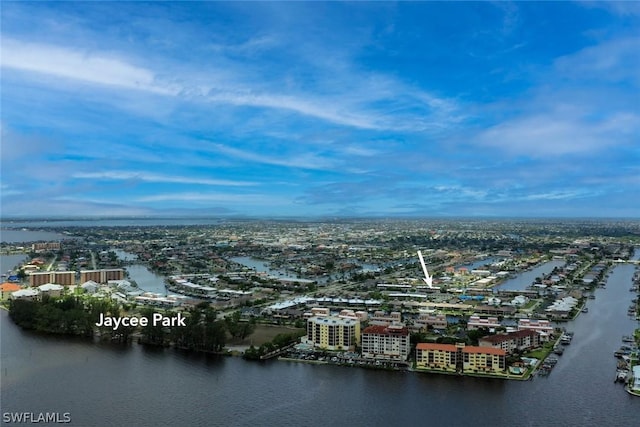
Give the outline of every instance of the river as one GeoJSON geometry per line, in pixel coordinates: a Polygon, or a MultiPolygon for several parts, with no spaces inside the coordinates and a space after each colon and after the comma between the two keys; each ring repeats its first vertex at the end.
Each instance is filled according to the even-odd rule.
{"type": "Polygon", "coordinates": [[[13,243],[22,243],[46,241],[60,241],[60,240],[73,238],[73,236],[56,232],[37,230],[8,229],[2,228],[0,231],[0,242],[13,243]]]}
{"type": "Polygon", "coordinates": [[[605,289],[597,289],[597,299],[590,302],[590,312],[565,325],[576,334],[555,369],[548,377],[526,382],[382,371],[278,361],[258,363],[231,357],[214,357],[165,349],[150,349],[136,344],[123,346],[44,336],[22,331],[9,320],[6,312],[0,311],[1,345],[2,412],[70,412],[72,425],[85,426],[121,425],[154,426],[194,425],[211,426],[362,426],[419,425],[448,426],[637,426],[640,410],[640,399],[627,394],[621,385],[613,383],[616,360],[612,353],[621,345],[621,337],[630,333],[638,323],[627,316],[626,309],[635,294],[628,292],[635,267],[626,264],[615,267],[605,289]]]}

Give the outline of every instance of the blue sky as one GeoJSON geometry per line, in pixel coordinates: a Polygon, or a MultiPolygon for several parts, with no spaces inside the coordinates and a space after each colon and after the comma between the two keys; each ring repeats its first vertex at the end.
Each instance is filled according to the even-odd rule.
{"type": "Polygon", "coordinates": [[[1,53],[1,216],[132,215],[373,216],[417,216],[640,217],[640,3],[546,2],[354,2],[184,2],[2,2],[1,53]]]}

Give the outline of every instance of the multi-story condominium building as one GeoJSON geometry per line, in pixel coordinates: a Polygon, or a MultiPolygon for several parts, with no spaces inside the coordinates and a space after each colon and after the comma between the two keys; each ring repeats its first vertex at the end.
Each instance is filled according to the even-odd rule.
{"type": "Polygon", "coordinates": [[[362,333],[361,343],[362,357],[366,358],[377,359],[405,361],[408,357],[410,350],[410,338],[408,328],[400,325],[391,325],[387,326],[381,325],[373,325],[364,329],[362,333]]]}
{"type": "Polygon", "coordinates": [[[494,329],[501,326],[501,325],[497,317],[480,318],[477,314],[469,317],[467,324],[467,330],[475,330],[481,328],[494,329]]]}
{"type": "Polygon", "coordinates": [[[51,282],[51,273],[49,272],[31,272],[29,275],[29,286],[32,287],[36,287],[51,282]]]}
{"type": "Polygon", "coordinates": [[[540,334],[533,330],[522,330],[513,332],[505,334],[491,335],[479,339],[479,347],[486,347],[499,348],[505,350],[507,354],[511,354],[515,351],[521,351],[539,347],[541,343],[540,334]]]}
{"type": "Polygon", "coordinates": [[[467,346],[463,343],[452,344],[418,343],[416,347],[416,367],[419,369],[435,369],[449,372],[468,373],[478,372],[499,373],[506,370],[506,351],[502,349],[472,346],[467,346]]]}
{"type": "Polygon", "coordinates": [[[354,319],[331,316],[315,316],[307,319],[307,330],[306,343],[310,344],[317,348],[334,351],[349,350],[354,350],[359,343],[360,335],[360,321],[354,319]]]}
{"type": "Polygon", "coordinates": [[[80,273],[80,284],[90,280],[95,281],[93,282],[104,284],[111,280],[124,280],[124,269],[103,269],[101,270],[82,270],[80,273]]]}
{"type": "Polygon", "coordinates": [[[51,283],[63,285],[67,286],[76,284],[76,272],[72,271],[53,271],[49,272],[33,272],[29,274],[29,283],[31,287],[36,287],[44,284],[51,283]]]}
{"type": "Polygon", "coordinates": [[[369,318],[369,323],[372,325],[388,325],[394,323],[402,323],[402,316],[400,312],[395,311],[388,314],[380,310],[376,310],[369,318]]]}
{"type": "Polygon", "coordinates": [[[554,328],[548,320],[536,319],[520,319],[518,322],[518,330],[532,330],[538,332],[542,341],[547,341],[554,332],[554,328]]]}
{"type": "Polygon", "coordinates": [[[511,316],[515,313],[517,309],[512,306],[505,306],[483,305],[479,305],[474,308],[475,313],[482,314],[498,316],[511,316]]]}
{"type": "Polygon", "coordinates": [[[506,362],[506,353],[503,349],[490,348],[486,348],[475,346],[464,347],[462,351],[463,361],[463,372],[485,372],[498,373],[503,372],[507,369],[506,362]]]}
{"type": "Polygon", "coordinates": [[[41,242],[37,243],[33,243],[32,246],[32,250],[35,252],[52,251],[56,251],[60,250],[61,246],[61,242],[41,242]]]}
{"type": "Polygon", "coordinates": [[[74,285],[76,282],[76,271],[57,271],[51,273],[51,278],[50,282],[56,284],[67,286],[74,285]]]}
{"type": "Polygon", "coordinates": [[[311,311],[312,316],[329,316],[330,314],[330,309],[326,307],[313,307],[311,310],[311,311]]]}
{"type": "Polygon", "coordinates": [[[447,319],[445,314],[427,313],[420,313],[417,319],[413,322],[414,329],[426,329],[430,326],[435,329],[446,329],[447,325],[447,319]]]}

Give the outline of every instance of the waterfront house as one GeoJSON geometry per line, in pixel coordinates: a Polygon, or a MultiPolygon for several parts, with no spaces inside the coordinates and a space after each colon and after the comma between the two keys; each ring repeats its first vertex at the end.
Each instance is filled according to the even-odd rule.
{"type": "Polygon", "coordinates": [[[5,300],[9,298],[13,292],[19,291],[21,288],[21,286],[13,283],[9,283],[7,281],[6,283],[2,283],[0,286],[0,300],[5,300]]]}
{"type": "Polygon", "coordinates": [[[548,320],[532,319],[519,319],[518,324],[518,330],[532,330],[538,332],[542,341],[546,341],[553,335],[554,329],[548,320]]]}

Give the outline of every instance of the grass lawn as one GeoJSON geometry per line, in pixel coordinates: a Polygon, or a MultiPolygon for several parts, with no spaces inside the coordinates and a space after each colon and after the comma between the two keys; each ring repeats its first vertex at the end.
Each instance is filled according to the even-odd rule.
{"type": "Polygon", "coordinates": [[[543,360],[547,356],[553,351],[554,343],[555,342],[547,342],[542,347],[538,349],[525,354],[525,357],[535,358],[541,360],[543,360]]]}
{"type": "Polygon", "coordinates": [[[302,328],[296,328],[292,327],[271,325],[257,324],[253,334],[243,340],[235,339],[231,339],[226,343],[229,345],[239,346],[244,345],[253,345],[257,347],[272,340],[277,334],[284,334],[297,333],[302,334],[306,333],[306,330],[302,328]]]}

